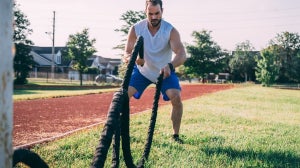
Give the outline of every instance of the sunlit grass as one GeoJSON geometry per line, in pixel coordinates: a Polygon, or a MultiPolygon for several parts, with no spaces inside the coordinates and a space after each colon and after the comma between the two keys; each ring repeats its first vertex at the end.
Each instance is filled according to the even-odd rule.
{"type": "MultiPolygon", "coordinates": [[[[53,79],[49,76],[48,78],[27,78],[29,86],[30,84],[39,85],[57,85],[74,86],[78,86],[80,85],[80,81],[78,80],[62,79],[53,79]]],[[[83,80],[83,85],[94,85],[96,84],[95,81],[91,80],[92,81],[87,81],[83,80]]]]}
{"type": "MultiPolygon", "coordinates": [[[[73,81],[62,79],[57,79],[51,80],[53,79],[35,78],[28,78],[29,83],[24,86],[22,86],[18,89],[14,89],[13,96],[13,100],[17,101],[18,100],[27,100],[43,98],[49,98],[60,97],[80,95],[89,94],[94,94],[112,91],[116,91],[118,86],[120,86],[118,84],[106,83],[102,83],[96,84],[95,82],[89,84],[86,82],[83,83],[83,87],[79,86],[79,81],[73,81]],[[99,89],[95,87],[99,85],[99,89]],[[92,88],[89,86],[92,86],[96,88],[92,88]],[[89,87],[84,87],[87,86],[89,87]]],[[[92,81],[87,81],[90,82],[92,81]]]]}
{"type": "MultiPolygon", "coordinates": [[[[172,142],[170,137],[172,132],[169,113],[171,105],[161,106],[159,110],[153,142],[148,162],[146,163],[146,167],[176,167],[180,168],[185,167],[221,168],[226,167],[232,168],[241,167],[300,167],[300,91],[290,90],[283,90],[271,88],[265,88],[255,85],[244,87],[238,87],[229,90],[223,91],[184,101],[184,114],[181,129],[181,135],[184,141],[183,146],[172,142]]],[[[102,130],[102,126],[77,133],[66,138],[53,142],[35,147],[34,151],[41,155],[49,165],[51,167],[68,167],[76,168],[89,167],[102,130]]],[[[130,126],[133,157],[136,162],[140,159],[145,141],[150,117],[150,111],[142,114],[131,116],[131,126],[130,126]]],[[[105,167],[110,167],[111,157],[109,154],[105,167]]],[[[126,167],[121,157],[121,167],[126,167]]]]}
{"type": "Polygon", "coordinates": [[[13,100],[26,100],[42,98],[49,98],[60,97],[71,96],[89,94],[93,94],[107,92],[117,90],[114,88],[110,89],[93,89],[75,90],[14,90],[13,100]]]}

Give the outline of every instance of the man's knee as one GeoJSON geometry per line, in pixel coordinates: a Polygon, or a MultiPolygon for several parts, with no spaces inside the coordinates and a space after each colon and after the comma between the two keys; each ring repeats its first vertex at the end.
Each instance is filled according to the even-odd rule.
{"type": "Polygon", "coordinates": [[[131,98],[137,91],[134,87],[130,86],[128,88],[128,97],[131,98]]]}
{"type": "Polygon", "coordinates": [[[181,94],[179,90],[175,89],[171,89],[167,91],[167,94],[170,99],[173,106],[175,106],[182,107],[181,94]]]}

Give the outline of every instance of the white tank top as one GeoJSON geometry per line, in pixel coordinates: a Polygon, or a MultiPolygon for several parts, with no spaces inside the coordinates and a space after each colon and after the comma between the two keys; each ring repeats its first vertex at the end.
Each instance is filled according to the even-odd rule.
{"type": "Polygon", "coordinates": [[[147,20],[146,19],[139,22],[134,25],[136,36],[143,36],[144,40],[144,56],[145,64],[142,66],[137,66],[141,74],[145,76],[148,79],[153,82],[156,82],[160,72],[160,70],[170,62],[171,62],[172,56],[172,50],[169,42],[170,38],[171,31],[173,27],[170,23],[166,22],[162,18],[160,27],[156,34],[152,36],[148,28],[147,24],[147,20]]]}

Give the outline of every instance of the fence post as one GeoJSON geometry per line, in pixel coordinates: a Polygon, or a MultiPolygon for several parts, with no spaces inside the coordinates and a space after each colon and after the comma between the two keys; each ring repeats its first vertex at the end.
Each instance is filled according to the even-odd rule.
{"type": "Polygon", "coordinates": [[[13,111],[13,103],[12,99],[13,85],[13,59],[12,52],[13,22],[12,24],[13,17],[13,13],[12,9],[13,5],[13,0],[0,0],[0,54],[1,58],[0,65],[0,121],[0,168],[12,168],[12,135],[13,123],[12,119],[13,111]]]}

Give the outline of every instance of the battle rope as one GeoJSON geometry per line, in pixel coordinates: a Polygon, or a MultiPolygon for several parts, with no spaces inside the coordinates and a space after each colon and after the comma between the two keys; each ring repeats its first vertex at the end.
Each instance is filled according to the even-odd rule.
{"type": "Polygon", "coordinates": [[[49,167],[45,161],[37,154],[32,151],[25,149],[15,149],[13,155],[13,167],[15,167],[19,162],[23,163],[32,168],[49,168],[49,167]]]}
{"type": "Polygon", "coordinates": [[[137,55],[143,58],[143,37],[139,36],[137,40],[129,63],[127,66],[127,70],[122,84],[122,88],[114,94],[112,101],[110,105],[107,120],[105,125],[102,131],[98,147],[96,149],[92,163],[90,168],[103,168],[107,156],[108,150],[113,138],[114,140],[113,145],[112,163],[112,167],[119,167],[120,143],[120,134],[122,138],[122,146],[123,154],[126,166],[131,168],[140,167],[144,167],[144,163],[148,158],[150,152],[156,120],[157,115],[158,103],[159,99],[163,75],[162,74],[158,77],[158,81],[156,85],[156,91],[155,93],[151,117],[147,140],[141,160],[137,166],[133,163],[133,159],[131,153],[130,147],[129,124],[129,100],[127,91],[137,55]]]}

